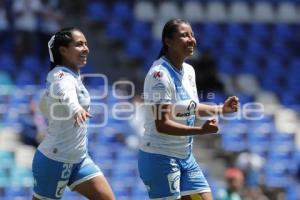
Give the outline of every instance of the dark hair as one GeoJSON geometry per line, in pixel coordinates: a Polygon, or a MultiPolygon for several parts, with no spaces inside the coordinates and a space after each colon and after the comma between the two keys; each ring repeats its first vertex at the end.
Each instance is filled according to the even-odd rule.
{"type": "Polygon", "coordinates": [[[165,54],[167,50],[167,45],[165,43],[165,38],[172,38],[174,33],[176,32],[179,25],[183,23],[188,24],[189,24],[188,22],[182,19],[171,19],[165,24],[162,33],[162,47],[158,56],[158,58],[159,58],[165,54]]]}
{"type": "Polygon", "coordinates": [[[62,57],[59,51],[59,47],[64,46],[68,46],[71,41],[72,43],[72,32],[74,31],[78,31],[82,32],[78,29],[73,27],[66,27],[68,28],[64,28],[54,34],[53,42],[49,48],[49,52],[50,50],[53,56],[53,61],[50,61],[51,64],[50,69],[51,70],[57,66],[62,64],[62,57]]]}

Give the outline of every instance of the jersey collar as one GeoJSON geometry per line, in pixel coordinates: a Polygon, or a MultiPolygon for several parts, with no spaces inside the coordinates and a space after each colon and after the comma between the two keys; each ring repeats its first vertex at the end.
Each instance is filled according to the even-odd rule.
{"type": "Polygon", "coordinates": [[[169,64],[174,71],[181,76],[183,75],[183,66],[181,70],[179,70],[174,66],[173,66],[169,60],[170,59],[168,59],[164,56],[162,56],[162,59],[169,64]]]}
{"type": "Polygon", "coordinates": [[[61,71],[67,72],[71,74],[76,78],[80,78],[80,72],[77,72],[67,67],[63,66],[58,66],[63,70],[61,71]]]}

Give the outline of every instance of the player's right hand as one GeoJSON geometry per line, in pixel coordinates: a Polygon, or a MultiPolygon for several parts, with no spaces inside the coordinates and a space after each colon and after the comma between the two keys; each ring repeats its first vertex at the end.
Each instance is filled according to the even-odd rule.
{"type": "Polygon", "coordinates": [[[92,115],[90,113],[82,109],[75,113],[74,118],[75,122],[75,126],[79,126],[78,127],[84,124],[84,123],[87,119],[89,116],[91,119],[92,115]]]}
{"type": "Polygon", "coordinates": [[[209,133],[216,133],[220,130],[219,129],[218,123],[216,119],[210,119],[212,120],[208,120],[203,124],[202,129],[203,132],[208,134],[209,133]]]}

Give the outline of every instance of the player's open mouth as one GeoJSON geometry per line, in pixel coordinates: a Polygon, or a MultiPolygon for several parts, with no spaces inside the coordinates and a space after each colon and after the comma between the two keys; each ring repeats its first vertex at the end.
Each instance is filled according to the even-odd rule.
{"type": "Polygon", "coordinates": [[[186,47],[191,51],[195,50],[194,49],[194,48],[195,47],[191,46],[186,47]]]}

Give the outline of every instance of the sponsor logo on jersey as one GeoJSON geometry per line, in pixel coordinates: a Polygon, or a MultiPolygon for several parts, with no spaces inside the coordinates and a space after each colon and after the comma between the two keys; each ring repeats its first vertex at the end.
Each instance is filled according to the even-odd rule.
{"type": "Polygon", "coordinates": [[[163,72],[161,71],[156,71],[153,73],[153,77],[158,80],[160,80],[162,78],[163,74],[163,72]]]}
{"type": "Polygon", "coordinates": [[[165,85],[162,83],[159,83],[155,84],[152,88],[152,90],[165,90],[165,85]]]}
{"type": "Polygon", "coordinates": [[[176,117],[189,117],[190,115],[194,115],[195,113],[196,108],[197,104],[195,101],[191,100],[187,108],[187,112],[185,113],[178,113],[177,112],[176,117]]]}

